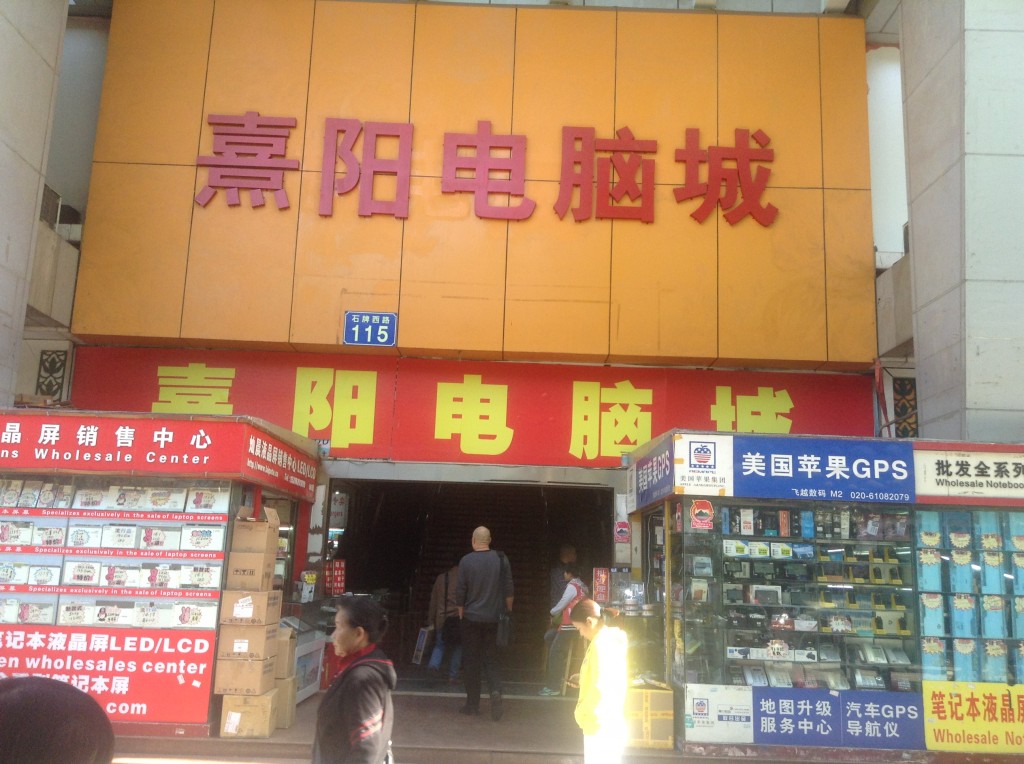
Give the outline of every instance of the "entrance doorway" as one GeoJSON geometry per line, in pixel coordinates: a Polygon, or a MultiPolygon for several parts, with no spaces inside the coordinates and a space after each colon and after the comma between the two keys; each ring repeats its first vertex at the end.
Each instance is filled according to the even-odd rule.
{"type": "Polygon", "coordinates": [[[508,554],[515,584],[516,642],[504,657],[508,680],[529,682],[539,680],[544,632],[548,623],[549,573],[564,542],[575,545],[588,587],[591,568],[613,566],[614,491],[609,487],[596,487],[444,482],[362,480],[332,480],[331,495],[340,490],[348,494],[348,521],[344,535],[337,542],[346,561],[346,589],[353,592],[374,592],[383,596],[395,618],[396,632],[389,641],[392,659],[399,664],[408,664],[417,630],[426,623],[431,588],[436,577],[470,550],[472,529],[482,525],[492,530],[492,547],[508,554]]]}

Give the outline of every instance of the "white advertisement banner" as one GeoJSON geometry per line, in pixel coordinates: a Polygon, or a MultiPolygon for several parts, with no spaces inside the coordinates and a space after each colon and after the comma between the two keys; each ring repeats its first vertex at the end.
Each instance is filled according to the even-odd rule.
{"type": "Polygon", "coordinates": [[[733,496],[733,437],[726,435],[721,436],[702,434],[680,434],[675,437],[674,452],[675,492],[690,495],[717,496],[733,496]]]}
{"type": "Polygon", "coordinates": [[[684,714],[686,742],[731,743],[753,743],[754,738],[753,715],[753,698],[752,687],[746,686],[688,684],[686,688],[686,696],[684,714]]]}
{"type": "Polygon", "coordinates": [[[1024,501],[1024,453],[1013,452],[941,450],[931,450],[915,444],[914,456],[916,493],[919,500],[927,497],[974,498],[1024,501]]]}

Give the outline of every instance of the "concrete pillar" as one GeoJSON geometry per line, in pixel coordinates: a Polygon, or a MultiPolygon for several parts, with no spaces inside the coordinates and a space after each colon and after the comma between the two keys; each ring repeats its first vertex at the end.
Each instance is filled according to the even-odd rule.
{"type": "Polygon", "coordinates": [[[903,0],[901,22],[915,338],[921,435],[928,438],[1005,442],[1024,442],[1024,267],[1024,45],[1024,4],[1016,0],[903,0]]]}
{"type": "Polygon", "coordinates": [[[20,345],[23,332],[29,280],[36,239],[36,227],[44,183],[46,161],[56,94],[59,62],[67,13],[67,0],[0,0],[0,407],[11,405],[13,401],[20,345]]]}

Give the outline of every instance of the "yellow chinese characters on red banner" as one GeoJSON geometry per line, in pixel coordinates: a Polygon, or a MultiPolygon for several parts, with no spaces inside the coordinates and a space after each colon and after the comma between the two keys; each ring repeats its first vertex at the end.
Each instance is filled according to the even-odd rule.
{"type": "Polygon", "coordinates": [[[870,435],[874,426],[871,379],[860,375],[738,372],[641,367],[436,360],[361,355],[84,347],[77,353],[73,386],[74,405],[84,409],[204,415],[255,416],[320,442],[331,457],[393,460],[610,467],[620,465],[622,455],[672,427],[721,432],[870,435]]]}
{"type": "Polygon", "coordinates": [[[984,683],[923,681],[926,746],[928,750],[980,753],[1020,753],[1024,748],[1024,686],[993,683],[984,683]]]}

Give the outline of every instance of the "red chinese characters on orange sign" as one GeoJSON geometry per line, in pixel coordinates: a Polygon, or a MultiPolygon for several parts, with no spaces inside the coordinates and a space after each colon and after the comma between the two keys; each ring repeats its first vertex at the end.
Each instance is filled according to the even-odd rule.
{"type": "Polygon", "coordinates": [[[252,207],[261,207],[265,203],[263,191],[272,191],[278,209],[287,209],[290,204],[284,185],[284,171],[300,169],[298,160],[285,159],[286,145],[290,130],[296,126],[296,119],[285,117],[262,117],[256,112],[247,112],[241,116],[209,114],[207,122],[214,127],[213,156],[198,156],[196,165],[210,167],[206,186],[194,197],[197,204],[205,207],[220,188],[226,192],[228,206],[240,205],[240,189],[249,191],[252,207]]]}
{"type": "Polygon", "coordinates": [[[759,148],[749,147],[750,131],[735,129],[735,148],[714,146],[704,150],[700,148],[699,129],[689,128],[686,132],[686,146],[675,151],[675,159],[686,166],[684,186],[674,189],[675,200],[679,202],[702,196],[704,201],[690,216],[702,223],[716,206],[723,207],[725,220],[733,226],[748,214],[763,226],[769,226],[775,219],[779,210],[771,204],[763,205],[759,201],[766,188],[770,170],[762,165],[752,168],[752,162],[771,162],[774,158],[774,151],[767,148],[771,139],[761,130],[754,131],[753,138],[759,148]],[[701,164],[708,164],[707,182],[699,181],[701,164]]]}
{"type": "MultiPolygon", "coordinates": [[[[655,155],[659,142],[635,137],[628,125],[618,129],[614,138],[598,138],[594,127],[563,127],[559,193],[553,209],[562,220],[570,210],[576,223],[592,219],[654,222],[655,155]]],[[[410,123],[366,122],[350,118],[327,118],[324,129],[319,215],[333,216],[335,195],[345,195],[359,187],[358,215],[386,215],[408,219],[414,127],[410,123]],[[380,176],[393,178],[393,199],[375,197],[380,176]]],[[[766,165],[775,160],[770,137],[761,130],[735,129],[735,146],[700,146],[699,129],[688,128],[685,146],[675,150],[675,161],[684,165],[683,185],[673,189],[676,203],[701,198],[691,217],[703,223],[717,206],[722,208],[724,219],[732,226],[749,216],[762,226],[772,225],[779,211],[773,204],[761,202],[772,171],[766,165]]],[[[444,134],[440,189],[442,193],[473,193],[475,215],[482,219],[522,221],[532,216],[537,204],[525,194],[526,136],[494,134],[491,121],[479,120],[475,134],[452,132],[444,134]]],[[[196,164],[211,167],[208,182],[195,200],[204,207],[219,189],[226,189],[229,206],[239,205],[239,189],[249,189],[254,207],[263,205],[263,190],[272,190],[279,210],[289,207],[283,184],[283,170],[300,168],[297,160],[284,159],[288,130],[297,124],[294,118],[262,117],[254,111],[240,117],[209,115],[208,122],[214,126],[215,156],[199,156],[196,164]]]]}
{"type": "Polygon", "coordinates": [[[360,216],[385,214],[404,219],[408,217],[413,125],[405,123],[361,122],[354,119],[328,118],[325,124],[325,131],[319,215],[324,216],[333,215],[333,194],[344,195],[360,185],[358,212],[360,216]],[[395,177],[395,198],[390,201],[374,198],[375,180],[378,175],[395,177]],[[382,139],[391,139],[397,142],[396,156],[392,159],[379,155],[382,139]],[[362,162],[355,156],[354,147],[361,131],[363,135],[362,162]],[[345,174],[334,179],[339,159],[346,170],[345,174]]]}
{"type": "Polygon", "coordinates": [[[441,190],[445,193],[470,192],[474,194],[474,205],[476,217],[488,219],[523,220],[531,216],[536,206],[535,202],[525,197],[525,162],[526,140],[522,135],[494,136],[491,121],[478,121],[477,134],[445,133],[441,190]],[[505,195],[511,201],[508,206],[491,204],[490,196],[494,194],[505,195]],[[495,149],[509,153],[507,157],[495,154],[495,149]],[[518,205],[510,203],[515,197],[519,198],[518,205]],[[468,150],[474,153],[466,154],[461,151],[468,150]]]}
{"type": "Polygon", "coordinates": [[[559,196],[554,208],[560,218],[564,218],[571,205],[574,189],[579,191],[579,203],[572,210],[574,219],[579,222],[589,219],[594,205],[594,173],[596,164],[596,218],[601,219],[633,219],[648,223],[654,221],[654,160],[641,155],[657,152],[657,142],[652,140],[636,140],[628,127],[619,128],[616,139],[597,139],[594,128],[563,127],[562,164],[559,196]],[[610,156],[597,156],[600,151],[610,156]],[[632,204],[623,202],[627,197],[632,204]]]}

